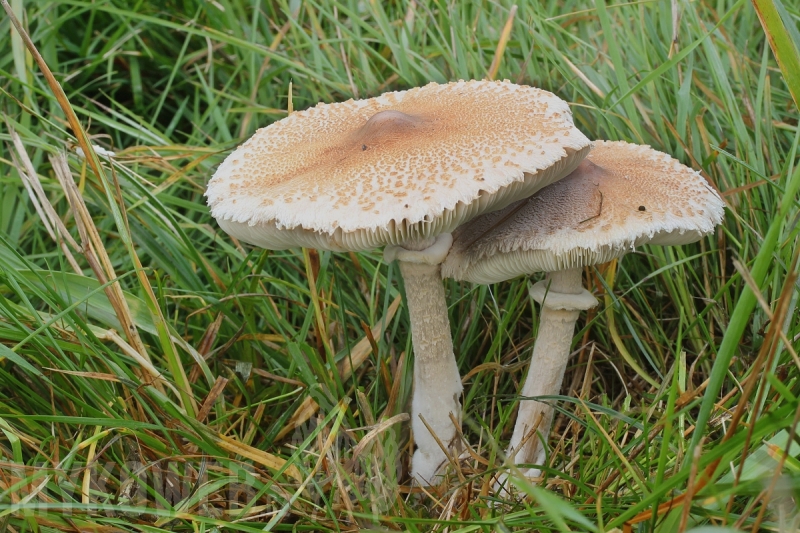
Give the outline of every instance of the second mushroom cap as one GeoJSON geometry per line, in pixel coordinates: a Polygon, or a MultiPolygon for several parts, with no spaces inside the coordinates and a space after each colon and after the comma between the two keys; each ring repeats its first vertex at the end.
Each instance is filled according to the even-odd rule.
{"type": "Polygon", "coordinates": [[[668,155],[644,146],[622,142],[596,141],[590,154],[571,175],[504,209],[477,218],[454,232],[454,243],[442,267],[442,276],[488,284],[535,272],[551,272],[607,262],[622,255],[643,244],[674,245],[695,242],[722,221],[724,204],[718,195],[697,172],[683,165],[668,155]]]}

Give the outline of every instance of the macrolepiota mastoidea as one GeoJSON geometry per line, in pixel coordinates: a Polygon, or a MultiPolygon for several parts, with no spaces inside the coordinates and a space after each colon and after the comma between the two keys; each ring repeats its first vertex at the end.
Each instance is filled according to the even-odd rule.
{"type": "MultiPolygon", "coordinates": [[[[451,251],[442,265],[442,276],[484,284],[489,284],[536,272],[547,272],[547,278],[533,285],[529,295],[542,306],[537,337],[527,377],[520,394],[522,398],[508,452],[517,464],[542,464],[544,448],[536,435],[528,435],[534,428],[541,436],[548,437],[554,411],[549,404],[523,398],[558,395],[565,371],[578,313],[596,305],[596,298],[581,285],[583,267],[611,261],[645,244],[676,245],[691,243],[709,233],[722,221],[724,203],[700,174],[667,155],[649,147],[620,142],[597,141],[588,157],[567,177],[541,190],[531,197],[475,219],[455,230],[451,251]]],[[[538,471],[528,471],[530,477],[538,476],[538,471]]]]}
{"type": "Polygon", "coordinates": [[[453,350],[439,265],[450,247],[452,230],[476,216],[507,206],[571,172],[589,151],[590,141],[574,127],[568,105],[549,92],[505,82],[473,81],[430,85],[405,91],[387,93],[371,99],[321,105],[295,113],[259,131],[225,159],[210,182],[206,194],[211,211],[223,230],[240,240],[268,249],[283,249],[301,246],[334,251],[359,251],[387,245],[386,259],[398,259],[405,285],[415,358],[412,427],[417,448],[412,461],[412,475],[419,483],[431,483],[447,457],[423,423],[421,416],[444,445],[457,448],[457,432],[449,416],[461,417],[460,395],[462,388],[453,350]]]}

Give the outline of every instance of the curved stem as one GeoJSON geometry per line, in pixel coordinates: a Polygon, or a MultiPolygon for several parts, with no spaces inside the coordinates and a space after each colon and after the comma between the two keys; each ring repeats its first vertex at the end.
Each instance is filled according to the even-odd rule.
{"type": "Polygon", "coordinates": [[[411,324],[414,353],[414,389],[412,403],[412,428],[417,448],[412,460],[412,477],[422,484],[434,484],[437,471],[447,461],[447,457],[430,431],[432,431],[444,446],[451,449],[458,444],[456,429],[450,418],[451,412],[460,423],[461,419],[460,397],[462,390],[460,377],[454,354],[446,303],[439,265],[416,264],[400,260],[399,265],[404,280],[411,324]],[[424,418],[431,430],[426,427],[420,417],[424,418]]]}
{"type": "MultiPolygon", "coordinates": [[[[544,291],[532,289],[532,294],[542,305],[538,334],[526,380],[521,392],[521,397],[547,396],[559,394],[566,367],[579,310],[591,307],[593,298],[581,285],[581,269],[570,269],[549,274],[544,291]]],[[[548,404],[533,400],[522,399],[520,403],[518,415],[509,448],[509,456],[513,455],[515,464],[541,463],[544,458],[544,448],[539,441],[539,434],[545,439],[549,433],[553,418],[553,408],[548,404]],[[534,430],[537,434],[529,435],[534,430]]]]}

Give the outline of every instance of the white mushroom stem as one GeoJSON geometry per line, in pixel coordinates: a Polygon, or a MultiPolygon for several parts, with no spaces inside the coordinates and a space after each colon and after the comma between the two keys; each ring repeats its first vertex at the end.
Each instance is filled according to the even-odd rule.
{"type": "MultiPolygon", "coordinates": [[[[538,335],[533,352],[527,377],[521,392],[521,397],[551,396],[559,393],[566,368],[575,326],[579,312],[595,306],[598,302],[581,284],[581,268],[549,273],[547,280],[536,283],[530,290],[531,297],[542,305],[538,335]]],[[[553,418],[553,408],[546,403],[522,399],[520,404],[516,422],[509,449],[509,457],[513,456],[515,464],[542,463],[544,458],[544,449],[539,440],[539,434],[545,439],[549,433],[553,418]],[[537,433],[529,436],[533,430],[537,433]]]]}
{"type": "Polygon", "coordinates": [[[447,307],[439,266],[453,242],[449,233],[438,236],[434,244],[422,250],[410,250],[398,247],[387,247],[384,256],[387,262],[397,259],[404,280],[409,312],[415,361],[414,366],[414,388],[412,402],[412,429],[417,449],[413,455],[411,474],[417,483],[427,485],[438,483],[437,474],[447,461],[447,456],[437,442],[437,438],[450,451],[458,448],[458,438],[456,428],[450,417],[451,412],[460,425],[462,384],[453,350],[447,307]]]}

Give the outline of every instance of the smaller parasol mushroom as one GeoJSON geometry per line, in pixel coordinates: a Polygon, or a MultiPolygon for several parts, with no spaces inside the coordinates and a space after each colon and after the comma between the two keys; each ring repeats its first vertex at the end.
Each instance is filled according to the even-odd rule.
{"type": "MultiPolygon", "coordinates": [[[[669,156],[648,147],[621,142],[597,141],[589,155],[569,176],[506,208],[477,218],[455,230],[453,246],[442,266],[442,276],[479,283],[489,284],[536,272],[548,272],[547,280],[536,283],[530,290],[531,297],[542,305],[540,324],[529,371],[521,393],[524,398],[559,394],[579,311],[594,307],[598,302],[581,284],[582,267],[611,261],[643,244],[676,245],[694,242],[712,231],[723,219],[723,202],[702,176],[669,156]]],[[[534,430],[545,437],[549,432],[553,416],[552,406],[534,400],[522,399],[508,453],[517,464],[542,463],[544,450],[536,435],[527,435],[534,430]]],[[[538,471],[527,471],[527,477],[537,477],[538,471]]]]}

